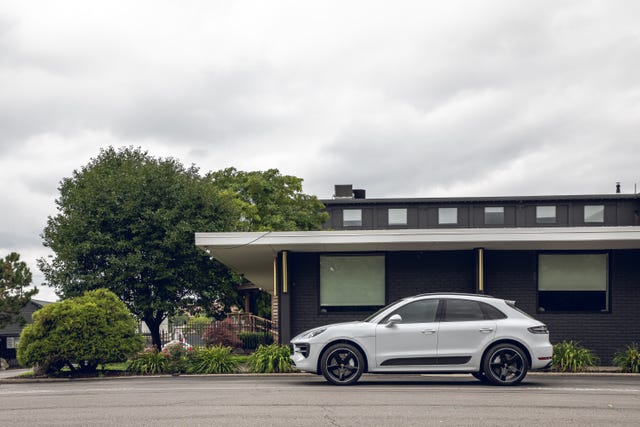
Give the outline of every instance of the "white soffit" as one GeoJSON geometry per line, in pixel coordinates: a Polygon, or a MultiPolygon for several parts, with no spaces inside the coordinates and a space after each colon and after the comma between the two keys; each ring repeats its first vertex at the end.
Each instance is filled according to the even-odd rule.
{"type": "Polygon", "coordinates": [[[640,248],[640,227],[562,227],[531,228],[433,229],[323,231],[269,232],[233,232],[195,233],[196,245],[209,252],[211,256],[243,275],[256,285],[268,291],[273,290],[273,259],[278,252],[284,250],[296,252],[326,252],[432,250],[466,250],[476,248],[484,248],[488,250],[579,250],[634,249],[640,248]]]}

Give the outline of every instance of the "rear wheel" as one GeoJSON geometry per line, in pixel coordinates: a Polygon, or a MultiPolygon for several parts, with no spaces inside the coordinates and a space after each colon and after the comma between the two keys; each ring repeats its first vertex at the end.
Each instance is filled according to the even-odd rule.
{"type": "Polygon", "coordinates": [[[345,343],[338,343],[328,348],[324,353],[321,359],[321,371],[326,380],[336,385],[351,385],[358,381],[364,370],[364,359],[361,352],[355,346],[345,343]]]}
{"type": "Polygon", "coordinates": [[[528,368],[528,360],[523,350],[516,346],[511,344],[503,343],[505,344],[499,344],[489,349],[483,361],[483,369],[486,379],[492,384],[504,386],[511,386],[519,384],[525,378],[528,368]]]}

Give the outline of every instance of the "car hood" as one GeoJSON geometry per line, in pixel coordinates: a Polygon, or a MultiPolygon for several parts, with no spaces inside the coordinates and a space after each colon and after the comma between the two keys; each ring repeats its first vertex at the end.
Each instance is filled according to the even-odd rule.
{"type": "Polygon", "coordinates": [[[310,333],[322,329],[326,330],[318,336],[320,338],[341,336],[343,334],[349,337],[360,337],[374,335],[375,325],[369,322],[359,321],[351,321],[320,326],[303,332],[292,339],[294,341],[302,339],[310,333]]]}

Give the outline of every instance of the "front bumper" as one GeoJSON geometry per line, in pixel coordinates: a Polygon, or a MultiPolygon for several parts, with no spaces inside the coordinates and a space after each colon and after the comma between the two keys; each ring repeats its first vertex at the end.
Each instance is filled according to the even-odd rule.
{"type": "Polygon", "coordinates": [[[307,343],[291,343],[291,359],[296,368],[303,371],[318,374],[317,369],[318,365],[317,360],[318,355],[311,344],[307,343]]]}

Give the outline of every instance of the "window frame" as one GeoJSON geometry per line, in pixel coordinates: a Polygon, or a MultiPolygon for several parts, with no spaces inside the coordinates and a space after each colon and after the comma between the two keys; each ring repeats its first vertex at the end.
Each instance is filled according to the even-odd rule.
{"type": "Polygon", "coordinates": [[[318,280],[317,293],[318,309],[320,314],[324,314],[330,312],[344,312],[377,311],[387,306],[387,260],[386,253],[373,252],[367,253],[320,253],[318,257],[318,280]],[[382,286],[383,300],[381,304],[377,305],[322,305],[322,257],[335,258],[352,258],[377,257],[382,258],[383,268],[382,286]]]}
{"type": "Polygon", "coordinates": [[[439,207],[438,210],[438,225],[457,225],[459,222],[459,216],[458,218],[459,212],[458,207],[439,207]],[[446,211],[449,212],[454,210],[455,214],[455,221],[453,222],[443,222],[443,219],[441,214],[446,211]]]}
{"type": "Polygon", "coordinates": [[[505,223],[505,210],[504,206],[485,206],[483,211],[484,213],[484,223],[485,225],[494,226],[504,225],[505,223]],[[501,215],[501,221],[499,222],[488,222],[487,219],[487,213],[491,213],[495,214],[500,213],[501,215]],[[497,210],[499,210],[499,212],[488,212],[488,209],[497,210]]]}
{"type": "MultiPolygon", "coordinates": [[[[604,204],[601,204],[597,205],[584,205],[583,208],[583,222],[586,224],[603,224],[605,221],[605,211],[606,209],[604,204]],[[601,213],[603,219],[599,220],[592,220],[588,219],[587,210],[589,208],[601,208],[601,211],[596,213],[601,213]]],[[[589,216],[593,216],[593,213],[590,215],[589,216]]]]}
{"type": "Polygon", "coordinates": [[[408,209],[406,208],[388,208],[387,211],[387,225],[390,226],[407,226],[408,224],[408,209]],[[396,211],[394,212],[400,213],[402,210],[404,213],[404,222],[392,222],[391,219],[392,218],[391,211],[396,211]]]}
{"type": "MultiPolygon", "coordinates": [[[[612,263],[612,255],[611,251],[601,250],[595,250],[593,251],[539,251],[536,255],[536,272],[535,276],[536,284],[536,313],[547,314],[569,314],[584,313],[595,314],[599,313],[604,314],[608,314],[612,313],[612,273],[611,269],[612,263]],[[605,291],[605,308],[600,310],[588,309],[550,309],[541,307],[540,298],[540,255],[606,255],[606,270],[605,277],[606,282],[605,291]]],[[[561,291],[564,292],[588,292],[579,290],[561,291]]],[[[554,291],[545,291],[549,293],[554,291]]]]}
{"type": "Polygon", "coordinates": [[[536,224],[557,224],[558,217],[557,216],[557,206],[555,205],[536,205],[536,224]],[[553,220],[545,220],[545,218],[552,218],[540,215],[540,211],[545,208],[549,209],[552,208],[553,210],[553,220]]]}
{"type": "Polygon", "coordinates": [[[360,208],[346,208],[342,210],[342,223],[343,227],[361,227],[363,224],[363,210],[360,208]],[[351,219],[349,221],[354,223],[347,224],[346,213],[348,212],[352,213],[359,212],[359,220],[351,219]],[[359,221],[358,225],[354,222],[356,222],[359,221]]]}

